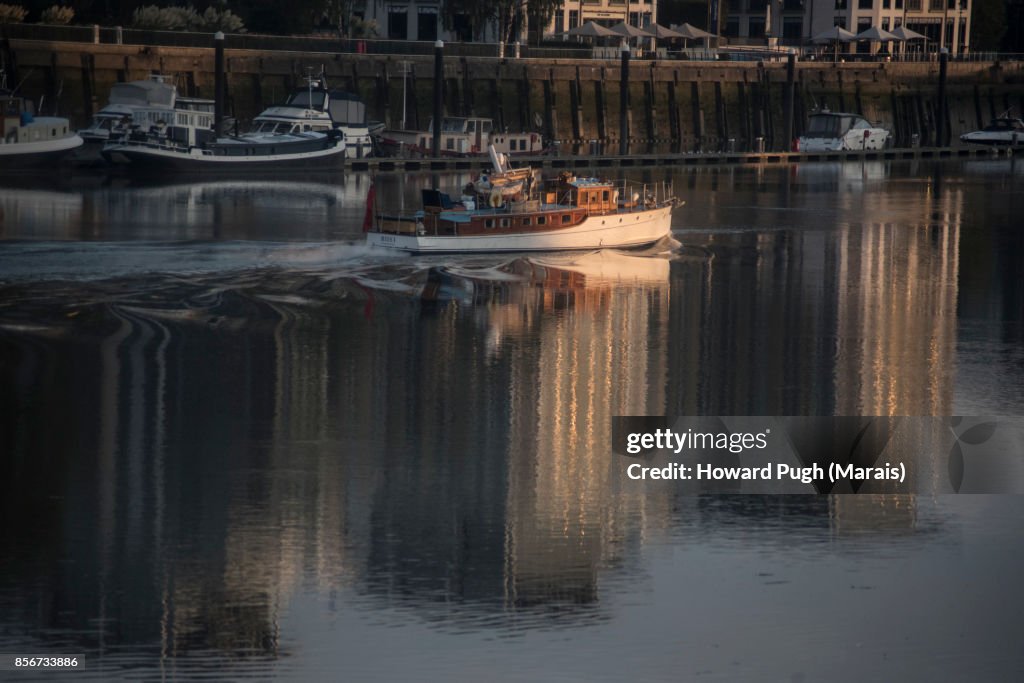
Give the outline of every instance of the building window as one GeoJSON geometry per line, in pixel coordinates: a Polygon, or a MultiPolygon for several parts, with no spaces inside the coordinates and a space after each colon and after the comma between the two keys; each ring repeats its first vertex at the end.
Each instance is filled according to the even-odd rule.
{"type": "Polygon", "coordinates": [[[752,38],[760,38],[765,36],[765,21],[764,17],[753,17],[748,20],[748,36],[752,38]]]}
{"type": "Polygon", "coordinates": [[[882,0],[882,9],[885,10],[889,10],[891,7],[891,0],[882,0]]]}
{"type": "Polygon", "coordinates": [[[568,29],[571,30],[579,25],[579,10],[570,10],[568,14],[568,29]]]}
{"type": "Polygon", "coordinates": [[[858,9],[867,10],[873,9],[873,0],[858,0],[858,9]]]}
{"type": "Polygon", "coordinates": [[[882,30],[888,31],[890,26],[890,19],[889,17],[886,17],[882,18],[881,26],[882,30]]]}
{"type": "Polygon", "coordinates": [[[804,0],[783,0],[783,11],[801,11],[804,6],[804,0]]]}
{"type": "Polygon", "coordinates": [[[749,8],[748,12],[752,14],[757,13],[765,13],[767,5],[767,0],[749,0],[749,8]]]}
{"type": "Polygon", "coordinates": [[[406,40],[408,37],[407,7],[388,7],[388,38],[392,40],[406,40]]]}
{"type": "Polygon", "coordinates": [[[438,7],[417,7],[417,36],[419,41],[436,41],[438,37],[438,7]]]}
{"type": "Polygon", "coordinates": [[[803,18],[784,18],[782,29],[782,37],[785,39],[798,40],[802,37],[803,27],[803,18]]]}
{"type": "Polygon", "coordinates": [[[739,17],[731,16],[727,18],[723,32],[724,36],[729,37],[738,37],[740,29],[739,28],[740,22],[739,17]]]}
{"type": "Polygon", "coordinates": [[[836,16],[834,19],[833,25],[840,28],[846,29],[847,25],[845,16],[836,16]]]}
{"type": "Polygon", "coordinates": [[[847,4],[847,0],[835,0],[835,10],[846,10],[848,5],[847,4]]]}

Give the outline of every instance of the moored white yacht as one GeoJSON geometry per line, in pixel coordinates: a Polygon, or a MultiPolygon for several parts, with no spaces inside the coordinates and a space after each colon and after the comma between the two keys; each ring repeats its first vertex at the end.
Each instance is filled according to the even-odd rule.
{"type": "Polygon", "coordinates": [[[978,144],[994,146],[1009,146],[1013,147],[1024,145],[1024,122],[1021,118],[1011,117],[1008,111],[994,119],[980,131],[974,131],[960,136],[961,141],[972,144],[978,144]]]}
{"type": "Polygon", "coordinates": [[[810,115],[807,128],[804,134],[798,138],[796,152],[818,152],[856,150],[881,150],[886,146],[890,133],[886,129],[872,124],[861,115],[824,110],[810,115]]]}

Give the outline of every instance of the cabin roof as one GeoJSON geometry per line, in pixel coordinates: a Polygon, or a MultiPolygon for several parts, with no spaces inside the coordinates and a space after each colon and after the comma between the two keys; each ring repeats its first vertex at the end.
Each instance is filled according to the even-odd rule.
{"type": "Polygon", "coordinates": [[[592,188],[611,187],[611,183],[607,181],[596,178],[586,178],[578,177],[574,179],[566,182],[571,186],[579,188],[592,188]]]}

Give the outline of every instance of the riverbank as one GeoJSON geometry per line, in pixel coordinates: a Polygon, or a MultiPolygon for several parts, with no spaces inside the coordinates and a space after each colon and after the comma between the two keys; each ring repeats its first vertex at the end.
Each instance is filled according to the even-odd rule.
{"type": "MultiPolygon", "coordinates": [[[[674,152],[760,149],[779,153],[791,149],[785,118],[787,91],[792,82],[793,136],[801,134],[808,113],[820,107],[859,113],[891,129],[897,147],[934,146],[938,115],[939,62],[867,63],[796,62],[790,80],[786,63],[656,61],[634,60],[628,70],[628,109],[620,107],[621,66],[618,61],[589,61],[450,57],[444,63],[443,95],[445,114],[491,116],[499,129],[534,130],[564,145],[596,140],[618,147],[623,111],[629,123],[629,138],[666,146],[674,152]]],[[[404,118],[409,128],[425,129],[429,121],[434,92],[433,57],[230,49],[229,41],[226,58],[228,111],[243,122],[303,84],[306,74],[324,71],[331,85],[359,93],[368,104],[368,117],[397,127],[404,118]]],[[[155,72],[177,75],[179,89],[188,95],[214,96],[213,48],[78,43],[13,39],[0,46],[9,82],[48,111],[54,109],[82,125],[103,105],[113,83],[145,78],[155,72]]],[[[945,93],[946,127],[955,145],[959,134],[976,129],[1006,109],[1024,110],[1024,62],[949,62],[945,93]]]]}

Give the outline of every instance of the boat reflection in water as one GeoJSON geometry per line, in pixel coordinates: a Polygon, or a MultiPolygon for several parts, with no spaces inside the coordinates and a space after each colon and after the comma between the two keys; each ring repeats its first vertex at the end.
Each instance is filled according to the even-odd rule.
{"type": "Polygon", "coordinates": [[[65,182],[59,191],[38,191],[40,178],[30,178],[22,182],[7,180],[0,186],[0,238],[55,240],[174,240],[229,239],[264,240],[333,239],[358,234],[358,220],[364,207],[368,179],[361,176],[309,179],[300,177],[283,180],[265,179],[225,180],[191,183],[170,183],[148,182],[144,179],[103,183],[65,182]]]}

